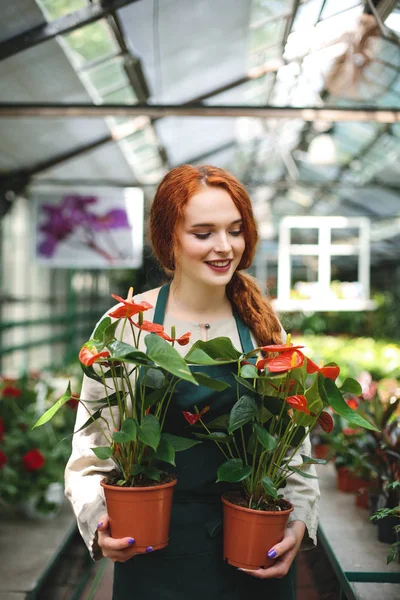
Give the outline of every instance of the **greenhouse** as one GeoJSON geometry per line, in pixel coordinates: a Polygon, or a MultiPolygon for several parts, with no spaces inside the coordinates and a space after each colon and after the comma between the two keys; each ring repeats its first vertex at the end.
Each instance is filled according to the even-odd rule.
{"type": "Polygon", "coordinates": [[[283,600],[399,600],[400,594],[400,6],[399,0],[16,0],[4,3],[0,16],[0,463],[0,600],[123,600],[144,594],[150,600],[275,598],[283,600]]]}

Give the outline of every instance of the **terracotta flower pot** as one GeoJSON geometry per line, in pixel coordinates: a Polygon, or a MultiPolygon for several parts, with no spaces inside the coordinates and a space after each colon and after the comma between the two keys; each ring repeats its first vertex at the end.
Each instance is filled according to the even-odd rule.
{"type": "Polygon", "coordinates": [[[254,510],[235,505],[222,497],[224,512],[224,557],[228,563],[234,566],[253,570],[270,566],[274,563],[273,559],[268,558],[267,553],[272,546],[282,540],[288,518],[294,507],[287,510],[272,512],[254,510]]]}
{"type": "Polygon", "coordinates": [[[177,480],[163,484],[149,487],[123,487],[108,485],[101,481],[101,485],[104,489],[107,511],[109,518],[112,538],[131,537],[135,538],[135,549],[140,553],[144,553],[150,545],[154,551],[168,546],[170,520],[172,504],[173,490],[177,480]]]}
{"type": "Polygon", "coordinates": [[[348,492],[350,491],[349,478],[349,471],[346,467],[342,466],[337,469],[337,489],[343,492],[348,492]]]}
{"type": "Polygon", "coordinates": [[[355,496],[355,503],[357,507],[368,509],[369,507],[369,490],[372,484],[370,481],[359,480],[360,484],[355,496]]]}
{"type": "Polygon", "coordinates": [[[329,445],[325,444],[316,444],[313,449],[314,454],[315,458],[322,459],[326,459],[329,454],[330,450],[330,449],[329,445]]]}

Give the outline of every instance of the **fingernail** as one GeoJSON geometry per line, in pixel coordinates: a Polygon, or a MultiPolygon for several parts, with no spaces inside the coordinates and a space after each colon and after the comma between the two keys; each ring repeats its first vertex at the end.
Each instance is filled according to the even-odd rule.
{"type": "Polygon", "coordinates": [[[270,550],[267,555],[268,555],[269,558],[275,558],[277,556],[277,552],[274,550],[270,550]]]}
{"type": "Polygon", "coordinates": [[[128,540],[128,544],[131,545],[135,543],[135,539],[133,538],[129,538],[128,540]]]}
{"type": "Polygon", "coordinates": [[[103,522],[99,522],[101,523],[98,523],[97,527],[98,529],[103,526],[103,522]]]}
{"type": "Polygon", "coordinates": [[[148,546],[146,549],[146,553],[152,552],[153,551],[153,547],[152,546],[148,546]]]}

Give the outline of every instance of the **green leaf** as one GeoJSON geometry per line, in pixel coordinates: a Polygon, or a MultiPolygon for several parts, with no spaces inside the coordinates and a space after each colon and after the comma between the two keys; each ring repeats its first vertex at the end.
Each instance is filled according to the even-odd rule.
{"type": "Polygon", "coordinates": [[[241,481],[245,479],[251,474],[252,470],[248,465],[244,466],[241,459],[230,459],[221,465],[218,469],[217,473],[218,477],[217,482],[225,481],[226,482],[237,482],[241,481]]]}
{"type": "Polygon", "coordinates": [[[60,410],[60,408],[70,400],[72,395],[71,390],[70,382],[69,382],[66,390],[62,396],[36,421],[32,428],[33,429],[42,425],[46,423],[51,420],[56,413],[60,410]]]}
{"type": "Polygon", "coordinates": [[[146,379],[145,386],[151,388],[158,389],[164,386],[166,378],[165,375],[160,368],[154,367],[150,367],[152,368],[147,369],[146,375],[146,379]]]}
{"type": "Polygon", "coordinates": [[[136,440],[137,430],[138,424],[136,420],[132,418],[128,418],[124,420],[122,425],[121,430],[129,436],[132,441],[136,440]]]}
{"type": "Polygon", "coordinates": [[[340,392],[343,394],[344,393],[350,393],[359,396],[362,394],[362,390],[361,386],[358,381],[352,378],[346,378],[340,388],[340,392]]]}
{"type": "Polygon", "coordinates": [[[99,408],[93,413],[92,414],[81,427],[73,432],[74,434],[79,432],[83,430],[91,424],[96,420],[100,418],[101,418],[101,413],[103,409],[104,408],[99,408]]]}
{"type": "Polygon", "coordinates": [[[241,427],[247,423],[257,415],[258,409],[256,402],[251,396],[244,395],[235,403],[232,409],[230,414],[228,432],[231,433],[237,429],[241,427]]]}
{"type": "Polygon", "coordinates": [[[257,391],[256,388],[245,379],[242,377],[235,375],[234,376],[235,378],[238,383],[243,386],[249,390],[254,393],[257,391]]]}
{"type": "Polygon", "coordinates": [[[222,391],[226,389],[231,386],[227,383],[216,379],[210,376],[205,373],[199,372],[192,372],[194,377],[199,384],[211,389],[218,391],[222,391]]]}
{"type": "Polygon", "coordinates": [[[271,435],[268,431],[256,423],[253,423],[253,428],[258,440],[266,450],[271,451],[275,449],[277,445],[277,441],[275,437],[271,435]]]}
{"type": "Polygon", "coordinates": [[[271,412],[264,406],[262,406],[259,411],[258,416],[258,418],[259,422],[263,424],[270,420],[273,416],[271,412]]]}
{"type": "MultiPolygon", "coordinates": [[[[318,381],[319,377],[316,377],[313,381],[311,387],[305,391],[305,396],[307,400],[307,404],[309,409],[311,413],[318,414],[321,412],[324,406],[323,402],[320,396],[318,381]]],[[[295,419],[297,425],[301,425],[305,427],[309,426],[313,423],[314,419],[313,415],[309,415],[302,413],[297,413],[295,419]]]]}
{"type": "Polygon", "coordinates": [[[154,415],[150,414],[145,416],[141,424],[138,428],[137,436],[141,441],[155,450],[157,450],[158,445],[160,441],[161,434],[159,421],[154,415]]]}
{"type": "Polygon", "coordinates": [[[106,326],[103,332],[103,345],[106,346],[115,339],[116,335],[116,330],[119,324],[118,320],[117,319],[114,323],[110,323],[107,327],[106,326]]]}
{"type": "Polygon", "coordinates": [[[325,388],[329,401],[331,407],[341,416],[345,418],[348,422],[350,424],[370,430],[380,431],[360,415],[354,410],[349,407],[343,398],[340,391],[332,380],[326,378],[325,383],[325,388]]]}
{"type": "Polygon", "coordinates": [[[160,470],[153,466],[149,466],[144,468],[143,472],[148,478],[156,481],[160,481],[161,474],[160,470]]]}
{"type": "Polygon", "coordinates": [[[113,438],[116,443],[126,443],[131,441],[135,441],[137,436],[137,429],[138,425],[136,421],[132,418],[127,418],[122,424],[121,430],[113,433],[113,438]]]}
{"type": "Polygon", "coordinates": [[[266,476],[262,477],[261,482],[266,493],[271,497],[275,499],[276,499],[280,496],[279,495],[272,481],[269,477],[266,476]]]}
{"type": "Polygon", "coordinates": [[[170,441],[164,437],[161,437],[160,442],[157,448],[156,454],[155,454],[154,458],[168,463],[176,467],[175,458],[175,454],[176,452],[174,447],[170,441]]]}
{"type": "Polygon", "coordinates": [[[319,394],[325,407],[331,406],[330,405],[330,404],[328,396],[326,392],[325,385],[325,381],[326,381],[322,375],[322,377],[318,375],[317,377],[318,387],[319,394]]]}
{"type": "Polygon", "coordinates": [[[110,317],[107,316],[102,319],[96,328],[93,334],[93,339],[98,343],[103,343],[103,338],[105,330],[110,326],[112,322],[110,317]]]}
{"type": "Polygon", "coordinates": [[[93,366],[85,366],[85,365],[81,363],[81,367],[85,375],[89,378],[98,382],[103,383],[103,381],[101,377],[95,370],[93,366]]]}
{"type": "Polygon", "coordinates": [[[163,398],[169,387],[169,384],[167,384],[161,388],[154,389],[153,391],[148,394],[145,395],[144,404],[144,408],[146,409],[161,401],[163,398]]]}
{"type": "Polygon", "coordinates": [[[212,432],[209,434],[205,434],[195,433],[195,436],[200,439],[211,440],[220,443],[230,444],[233,440],[233,436],[231,436],[227,435],[222,432],[212,432]]]}
{"type": "MultiPolygon", "coordinates": [[[[223,414],[225,415],[221,415],[213,420],[207,424],[208,429],[228,429],[230,415],[228,414],[223,414]]],[[[201,424],[198,426],[203,427],[201,424]]]]}
{"type": "Polygon", "coordinates": [[[244,364],[240,371],[240,377],[243,378],[248,379],[252,379],[259,378],[258,369],[254,366],[256,365],[252,365],[244,364]]]}
{"type": "Polygon", "coordinates": [[[119,361],[148,366],[152,364],[149,358],[145,353],[138,350],[133,346],[117,340],[114,340],[109,343],[107,347],[109,349],[110,353],[109,361],[119,361]]]}
{"type": "Polygon", "coordinates": [[[129,436],[125,433],[121,431],[116,431],[118,432],[113,432],[112,437],[114,441],[118,444],[125,443],[129,443],[127,442],[131,441],[129,436]]]}
{"type": "Polygon", "coordinates": [[[302,457],[303,463],[304,464],[325,464],[328,462],[324,459],[320,459],[312,457],[309,457],[305,455],[301,454],[300,456],[302,457]]]}
{"type": "Polygon", "coordinates": [[[198,384],[185,361],[174,347],[164,339],[154,334],[149,334],[144,338],[149,358],[155,363],[170,373],[181,379],[191,382],[197,386],[198,384]]]}
{"type": "Polygon", "coordinates": [[[181,437],[166,433],[162,433],[160,438],[164,439],[170,443],[176,451],[183,451],[201,443],[201,442],[194,440],[181,437]]]}
{"type": "Polygon", "coordinates": [[[90,449],[93,451],[97,458],[101,460],[106,460],[112,457],[112,451],[111,447],[105,446],[107,447],[95,447],[90,449]]]}
{"type": "Polygon", "coordinates": [[[318,477],[310,474],[301,470],[301,468],[297,468],[293,466],[289,465],[288,464],[288,469],[300,475],[305,478],[314,479],[318,479],[318,477]]]}
{"type": "Polygon", "coordinates": [[[144,468],[142,465],[138,464],[133,464],[131,470],[130,475],[135,476],[141,473],[143,473],[144,469],[144,468]]]}
{"type": "Polygon", "coordinates": [[[233,362],[237,362],[242,355],[242,353],[235,349],[229,337],[219,337],[212,340],[206,341],[199,340],[195,342],[185,357],[186,361],[191,364],[207,365],[224,364],[228,364],[233,362]]]}

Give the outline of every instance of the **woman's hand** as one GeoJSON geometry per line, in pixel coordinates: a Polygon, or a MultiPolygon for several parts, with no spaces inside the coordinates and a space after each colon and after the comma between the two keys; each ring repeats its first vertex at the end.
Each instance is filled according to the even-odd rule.
{"type": "Polygon", "coordinates": [[[254,577],[262,579],[282,578],[287,574],[299,548],[305,532],[305,524],[301,521],[293,521],[286,526],[282,541],[271,548],[267,549],[268,557],[276,559],[275,564],[265,569],[261,568],[257,570],[238,569],[254,577]]]}
{"type": "MultiPolygon", "coordinates": [[[[108,514],[104,514],[100,517],[100,521],[97,527],[98,531],[98,544],[102,551],[103,556],[109,558],[114,562],[125,562],[133,557],[137,552],[134,546],[135,542],[134,538],[129,538],[129,537],[113,539],[110,535],[108,514]]],[[[150,546],[145,552],[150,552],[153,550],[150,546]]]]}

